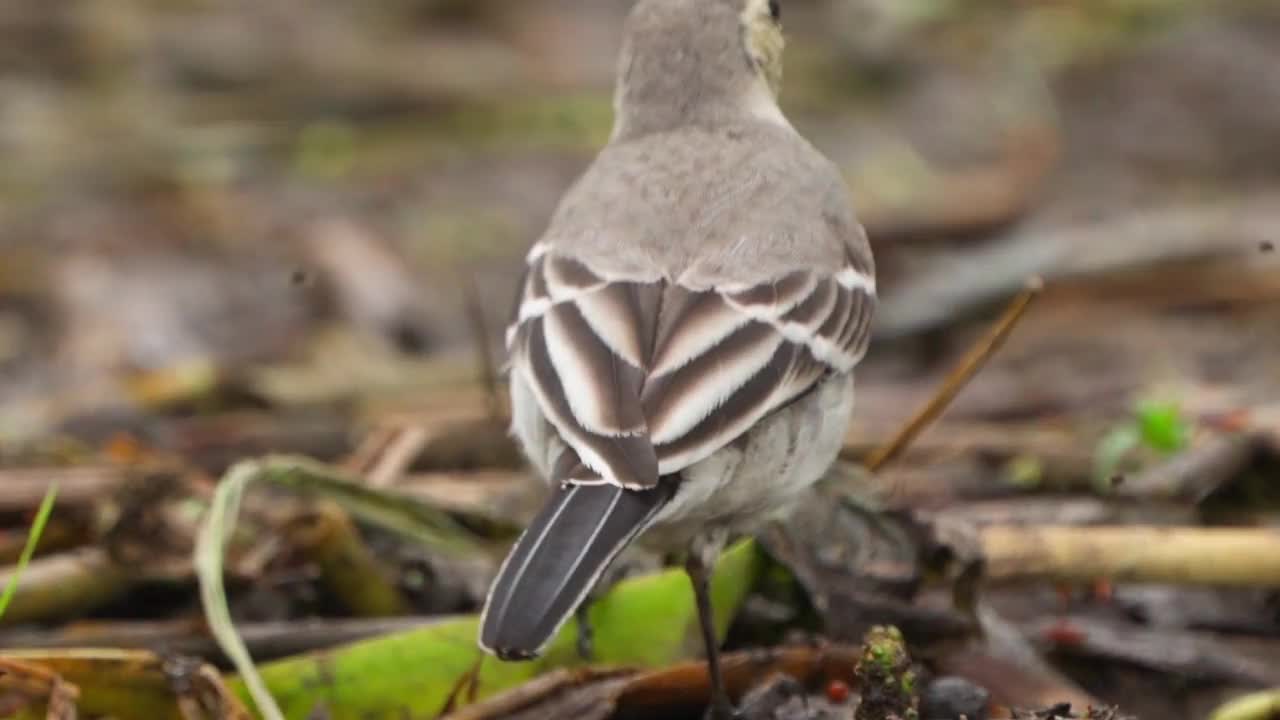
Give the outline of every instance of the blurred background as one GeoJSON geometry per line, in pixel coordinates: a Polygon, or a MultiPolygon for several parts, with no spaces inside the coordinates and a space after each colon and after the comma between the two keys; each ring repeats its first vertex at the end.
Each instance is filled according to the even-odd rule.
{"type": "MultiPolygon", "coordinates": [[[[0,3],[0,458],[13,465],[49,462],[48,448],[67,442],[118,452],[120,439],[182,455],[214,474],[241,457],[276,449],[333,461],[351,455],[366,431],[398,412],[495,378],[502,367],[501,339],[523,254],[542,231],[559,197],[609,136],[613,72],[626,0],[313,0],[66,0],[0,3]]],[[[1280,3],[1263,0],[783,0],[788,44],[782,106],[797,127],[843,169],[877,255],[882,299],[876,342],[861,371],[855,439],[882,440],[932,394],[939,380],[1031,276],[1043,277],[1047,287],[1008,343],[947,414],[935,456],[884,481],[899,503],[949,503],[981,475],[1032,484],[1063,477],[1077,490],[1113,477],[1135,442],[1114,429],[1136,416],[1152,435],[1242,427],[1280,439],[1280,72],[1280,3]],[[1059,435],[1042,454],[1046,430],[1059,435]]],[[[1182,595],[1140,595],[1125,608],[1146,618],[1206,605],[1182,595]]],[[[1275,596],[1250,596],[1249,613],[1274,634],[1280,622],[1275,596]]],[[[1151,699],[1163,717],[1196,716],[1180,697],[1151,699]]],[[[1152,679],[1141,675],[1089,687],[1119,694],[1152,679]]],[[[450,608],[475,609],[475,588],[460,595],[450,608]]],[[[1247,522],[1275,526],[1272,510],[1247,522]]]]}
{"type": "MultiPolygon", "coordinates": [[[[612,74],[627,2],[395,0],[361,4],[99,0],[42,4],[6,3],[0,14],[0,433],[30,435],[84,411],[137,409],[137,375],[182,368],[181,379],[285,361],[328,370],[327,386],[292,389],[330,396],[384,386],[389,362],[475,350],[475,312],[466,312],[468,292],[481,304],[494,357],[511,300],[518,256],[541,232],[559,195],[608,136],[612,74]]],[[[928,2],[921,0],[788,0],[785,23],[790,39],[783,106],[799,128],[844,169],[880,260],[885,301],[869,385],[916,379],[951,358],[948,341],[1034,273],[1051,280],[1051,296],[997,371],[967,403],[993,411],[1010,402],[1047,406],[1115,398],[1154,381],[1190,381],[1201,387],[1274,382],[1274,316],[1278,261],[1263,254],[1280,226],[1280,7],[1260,1],[928,2]]]]}

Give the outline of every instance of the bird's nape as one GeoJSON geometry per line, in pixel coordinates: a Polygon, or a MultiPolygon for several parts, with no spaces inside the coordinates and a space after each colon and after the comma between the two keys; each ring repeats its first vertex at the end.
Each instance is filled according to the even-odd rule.
{"type": "Polygon", "coordinates": [[[781,79],[782,53],[785,43],[778,18],[768,0],[640,0],[629,14],[619,68],[615,100],[616,117],[615,137],[633,137],[691,124],[718,124],[747,114],[775,118],[782,115],[775,105],[781,79]]]}

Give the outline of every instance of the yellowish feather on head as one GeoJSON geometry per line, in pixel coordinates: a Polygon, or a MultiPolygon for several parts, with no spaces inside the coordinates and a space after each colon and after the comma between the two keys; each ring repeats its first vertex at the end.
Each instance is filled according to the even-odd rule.
{"type": "Polygon", "coordinates": [[[770,0],[746,0],[741,17],[744,31],[744,40],[748,54],[775,96],[780,92],[783,66],[783,54],[785,42],[779,19],[775,16],[770,0]]]}

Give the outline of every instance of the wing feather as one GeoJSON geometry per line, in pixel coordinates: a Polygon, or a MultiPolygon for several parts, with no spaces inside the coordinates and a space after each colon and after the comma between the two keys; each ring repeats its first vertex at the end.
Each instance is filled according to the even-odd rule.
{"type": "Polygon", "coordinates": [[[767,367],[784,339],[769,324],[753,321],[735,331],[718,344],[683,364],[675,371],[650,378],[641,397],[645,414],[651,425],[651,437],[655,443],[669,442],[677,438],[724,404],[737,391],[767,367]]]}
{"type": "Polygon", "coordinates": [[[641,408],[634,400],[639,394],[645,378],[643,371],[630,363],[606,341],[584,317],[583,309],[593,304],[586,303],[562,303],[554,306],[545,315],[543,321],[548,352],[558,378],[572,380],[577,391],[567,393],[566,399],[574,417],[583,428],[593,434],[612,437],[643,434],[647,426],[641,408]]]}
{"type": "Polygon", "coordinates": [[[708,291],[696,292],[676,285],[667,290],[658,327],[655,355],[652,366],[652,374],[661,375],[677,370],[692,359],[701,356],[723,342],[751,320],[749,316],[735,310],[720,294],[708,291]]]}
{"type": "Polygon", "coordinates": [[[546,416],[565,442],[576,451],[584,465],[594,472],[590,477],[565,477],[556,479],[565,482],[591,482],[600,479],[630,488],[654,487],[658,478],[656,453],[647,434],[609,436],[593,433],[585,428],[575,415],[569,402],[565,385],[558,373],[549,351],[543,317],[531,321],[528,334],[521,333],[525,343],[515,358],[515,366],[522,371],[546,416]]]}
{"type": "Polygon", "coordinates": [[[758,284],[695,290],[672,282],[610,278],[548,249],[530,255],[528,276],[519,309],[508,339],[514,367],[529,381],[540,407],[579,461],[556,467],[552,480],[573,484],[613,484],[635,489],[656,486],[660,476],[671,475],[713,454],[765,417],[809,390],[827,374],[850,371],[866,351],[876,301],[874,277],[851,254],[844,267],[831,272],[796,270],[758,284]]]}

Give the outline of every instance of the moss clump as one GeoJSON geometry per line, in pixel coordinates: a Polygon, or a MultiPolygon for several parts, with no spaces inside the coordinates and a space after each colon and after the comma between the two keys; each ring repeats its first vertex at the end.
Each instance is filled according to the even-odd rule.
{"type": "Polygon", "coordinates": [[[901,632],[895,627],[875,627],[870,630],[864,640],[862,656],[854,669],[862,699],[855,715],[856,720],[913,720],[918,717],[916,689],[916,677],[901,632]]]}

